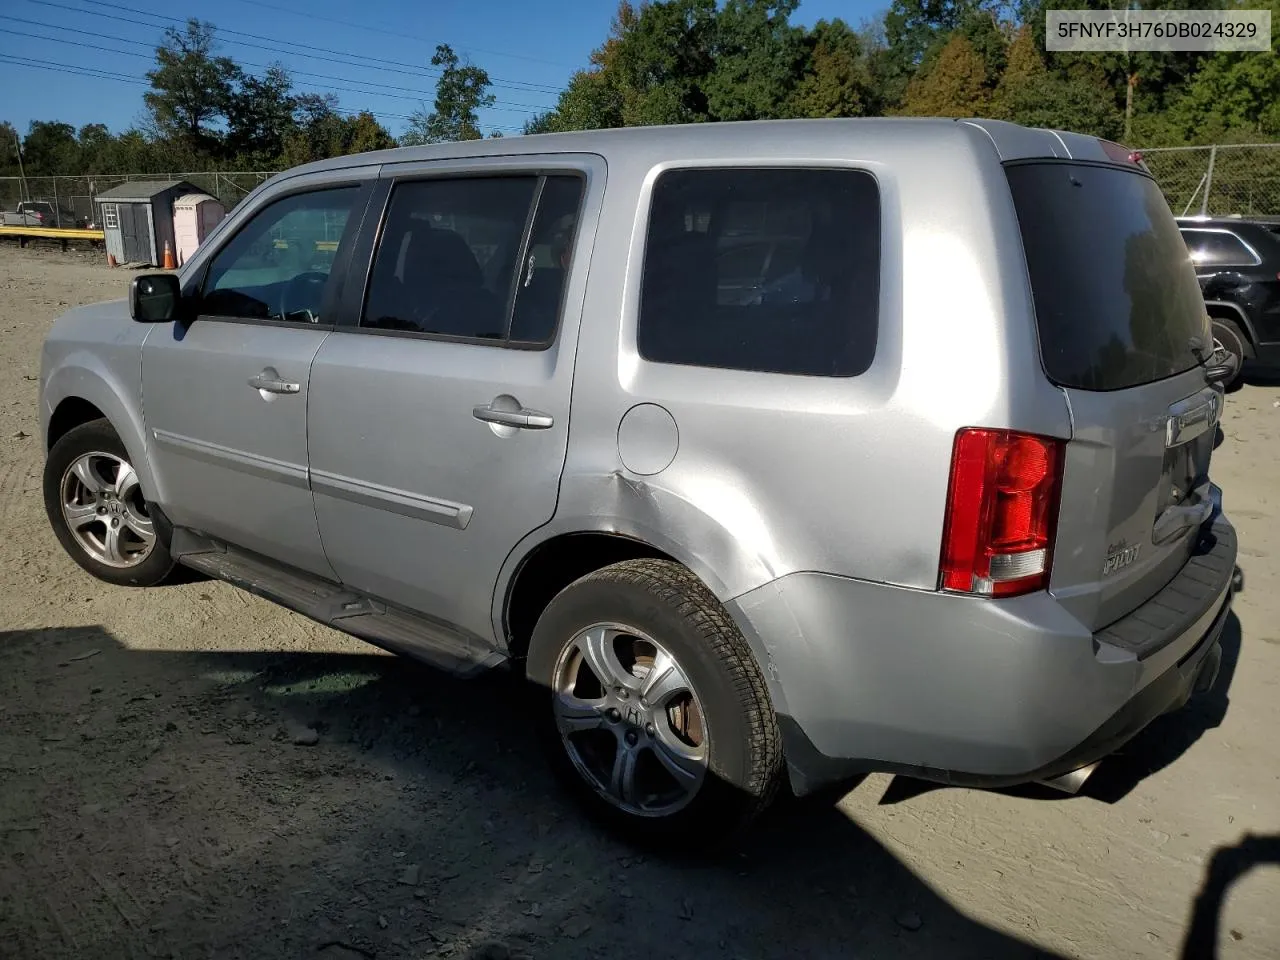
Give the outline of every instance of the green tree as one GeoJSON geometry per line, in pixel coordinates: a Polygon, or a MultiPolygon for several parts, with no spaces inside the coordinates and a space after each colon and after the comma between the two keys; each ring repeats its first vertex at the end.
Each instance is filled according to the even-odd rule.
{"type": "Polygon", "coordinates": [[[1116,139],[1120,134],[1122,117],[1112,98],[1099,95],[1099,85],[1105,90],[1105,78],[1100,76],[1090,83],[1050,72],[1037,48],[1031,28],[1025,25],[1016,32],[1007,52],[1007,65],[992,99],[990,111],[992,116],[1029,126],[1068,130],[1116,139]]]}
{"type": "Polygon", "coordinates": [[[883,20],[886,45],[886,54],[883,65],[884,97],[890,103],[897,103],[905,97],[907,85],[916,78],[922,67],[939,54],[954,32],[991,5],[994,0],[893,0],[883,20]]]}
{"type": "Polygon", "coordinates": [[[874,104],[873,79],[858,36],[843,20],[820,20],[804,40],[807,48],[803,73],[792,94],[789,110],[790,115],[798,117],[855,117],[870,114],[874,104]]]}
{"type": "Polygon", "coordinates": [[[483,68],[462,61],[448,44],[437,45],[430,64],[443,70],[437,82],[434,108],[430,113],[420,110],[415,112],[410,121],[408,130],[401,142],[408,145],[481,139],[483,135],[479,128],[478,111],[493,105],[495,98],[489,91],[490,82],[488,74],[483,68]]]}
{"type": "Polygon", "coordinates": [[[986,67],[983,60],[963,34],[956,32],[944,46],[929,69],[913,78],[908,84],[901,112],[911,116],[965,117],[982,116],[989,112],[991,98],[986,83],[986,67]]]}
{"type": "Polygon", "coordinates": [[[23,140],[23,159],[27,176],[69,175],[80,172],[80,150],[74,127],[67,123],[38,121],[32,121],[23,140]]]}
{"type": "Polygon", "coordinates": [[[993,11],[979,8],[971,12],[963,19],[959,30],[983,61],[985,73],[984,85],[993,91],[1005,71],[1009,41],[1006,29],[1001,25],[993,11]]]}
{"type": "Polygon", "coordinates": [[[110,155],[116,141],[105,124],[94,123],[81,126],[77,134],[80,155],[77,173],[102,171],[110,160],[110,155]]]}
{"type": "MultiPolygon", "coordinates": [[[[1160,127],[1159,117],[1178,96],[1202,65],[1220,54],[1197,52],[1135,52],[1112,51],[1083,53],[1051,52],[1046,57],[1050,70],[1093,86],[1097,95],[1109,95],[1117,108],[1123,112],[1124,121],[1120,136],[1127,141],[1144,129],[1150,129],[1152,121],[1160,127]]],[[[1039,49],[1045,49],[1046,13],[1054,9],[1124,10],[1123,6],[1108,0],[1020,0],[1018,8],[1020,21],[1031,26],[1039,49]]],[[[1156,10],[1217,9],[1227,6],[1230,0],[1142,0],[1134,9],[1156,10]]]]}
{"type": "Polygon", "coordinates": [[[8,121],[0,121],[0,176],[17,176],[19,172],[19,158],[18,153],[20,141],[16,128],[8,121]]]}
{"type": "Polygon", "coordinates": [[[338,112],[336,98],[332,95],[304,94],[297,96],[293,127],[284,135],[280,165],[287,167],[336,156],[342,156],[394,147],[396,142],[389,132],[367,110],[348,117],[338,112]]]}
{"type": "Polygon", "coordinates": [[[240,69],[231,58],[216,55],[215,27],[192,17],[187,22],[185,30],[166,29],[164,42],[156,49],[156,68],[146,74],[152,89],[143,95],[155,133],[160,137],[183,141],[187,147],[199,153],[217,151],[221,141],[220,125],[231,103],[235,85],[242,75],[240,69]]]}
{"type": "Polygon", "coordinates": [[[789,19],[800,0],[729,0],[715,18],[713,67],[705,80],[707,113],[718,120],[744,120],[779,118],[788,115],[788,105],[800,75],[806,52],[804,31],[790,24],[789,19]]]}
{"type": "Polygon", "coordinates": [[[293,95],[291,78],[282,65],[270,66],[261,78],[250,75],[243,76],[237,88],[231,95],[227,112],[228,133],[226,139],[226,155],[255,168],[276,162],[282,152],[284,139],[294,125],[294,115],[297,105],[293,95]]]}
{"type": "Polygon", "coordinates": [[[148,138],[143,131],[133,128],[114,138],[107,155],[109,158],[102,169],[89,171],[93,173],[144,173],[161,172],[159,153],[156,148],[156,143],[148,138]]]}
{"type": "Polygon", "coordinates": [[[619,127],[625,124],[624,113],[626,94],[622,73],[618,64],[619,52],[629,33],[633,30],[639,15],[627,0],[621,0],[611,24],[610,33],[602,45],[589,55],[590,67],[574,73],[564,91],[560,94],[555,108],[528,121],[523,129],[526,134],[619,127]]]}
{"type": "Polygon", "coordinates": [[[527,127],[532,133],[683,122],[709,119],[706,81],[714,68],[718,27],[715,0],[666,0],[637,7],[621,0],[605,42],[590,55],[590,67],[574,74],[551,114],[534,118],[527,127]]]}
{"type": "Polygon", "coordinates": [[[666,0],[642,6],[633,23],[627,27],[613,55],[622,96],[622,120],[626,126],[693,122],[710,119],[706,82],[715,67],[716,41],[719,27],[715,0],[666,0]]]}
{"type": "MultiPolygon", "coordinates": [[[[1280,58],[1273,52],[1262,53],[1223,52],[1206,59],[1185,86],[1175,94],[1164,118],[1168,128],[1166,136],[1177,142],[1196,143],[1280,139],[1280,58]]],[[[1280,0],[1272,0],[1266,5],[1271,11],[1273,24],[1280,23],[1280,0]]]]}

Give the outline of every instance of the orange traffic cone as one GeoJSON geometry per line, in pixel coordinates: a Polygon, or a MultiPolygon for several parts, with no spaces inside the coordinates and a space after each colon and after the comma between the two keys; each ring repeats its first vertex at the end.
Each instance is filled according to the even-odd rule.
{"type": "Polygon", "coordinates": [[[166,239],[163,260],[163,269],[168,270],[172,270],[176,269],[176,265],[174,255],[170,243],[166,239]]]}

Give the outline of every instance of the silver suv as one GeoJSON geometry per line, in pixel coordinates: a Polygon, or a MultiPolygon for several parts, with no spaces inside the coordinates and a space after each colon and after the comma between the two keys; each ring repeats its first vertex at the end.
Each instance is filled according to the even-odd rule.
{"type": "Polygon", "coordinates": [[[976,786],[1039,781],[1076,789],[1096,761],[1216,678],[1237,544],[1208,471],[1223,400],[1204,303],[1173,215],[1137,155],[1095,138],[986,121],[876,119],[778,122],[617,130],[400,149],[314,163],[273,177],[216,228],[179,273],[137,276],[128,301],[79,308],[58,319],[44,347],[41,386],[48,516],[67,552],[93,575],[118,585],[156,585],[183,563],[354,635],[464,676],[507,665],[523,673],[551,759],[590,809],[637,836],[715,838],[743,827],[786,781],[798,795],[872,769],[976,786]]]}

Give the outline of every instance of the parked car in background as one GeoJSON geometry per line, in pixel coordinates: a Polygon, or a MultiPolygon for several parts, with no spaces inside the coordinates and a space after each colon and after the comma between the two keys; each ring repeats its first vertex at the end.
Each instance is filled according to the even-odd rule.
{"type": "Polygon", "coordinates": [[[3,225],[13,225],[47,227],[72,227],[80,225],[78,218],[70,211],[59,211],[52,203],[45,201],[19,201],[13,213],[3,213],[3,225]]]}
{"type": "Polygon", "coordinates": [[[1074,792],[1099,760],[1217,678],[1237,542],[1209,472],[1227,367],[1211,366],[1211,329],[1177,225],[1156,184],[1127,148],[1095,138],[992,121],[838,119],[635,128],[414,147],[320,161],[272,177],[222,221],[178,272],[136,276],[127,302],[78,307],[57,320],[43,347],[39,396],[47,515],[63,547],[88,572],[115,585],[158,585],[185,563],[342,630],[464,676],[511,666],[531,693],[517,720],[538,730],[550,761],[589,809],[633,835],[699,845],[744,826],[787,779],[798,794],[877,769],[978,787],[1041,781],[1074,792]]]}
{"type": "Polygon", "coordinates": [[[52,203],[44,201],[26,201],[18,203],[17,212],[33,214],[42,226],[52,227],[60,225],[58,212],[52,203]]]}
{"type": "Polygon", "coordinates": [[[5,211],[0,214],[0,224],[7,226],[17,226],[38,227],[45,226],[43,215],[39,212],[25,209],[26,204],[20,203],[14,211],[5,211]]]}
{"type": "Polygon", "coordinates": [[[1226,386],[1237,384],[1246,364],[1273,368],[1280,367],[1280,218],[1206,217],[1183,217],[1178,220],[1180,230],[1189,250],[1212,323],[1214,335],[1226,351],[1236,358],[1237,373],[1226,386]]]}

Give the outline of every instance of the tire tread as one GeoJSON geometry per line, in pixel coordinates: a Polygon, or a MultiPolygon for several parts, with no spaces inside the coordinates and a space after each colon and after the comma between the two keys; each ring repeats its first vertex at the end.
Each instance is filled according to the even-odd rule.
{"type": "Polygon", "coordinates": [[[633,584],[676,611],[717,656],[745,710],[749,727],[751,765],[746,782],[739,785],[752,800],[742,812],[741,820],[744,825],[771,804],[781,784],[784,761],[781,736],[764,676],[744,637],[723,606],[699,578],[680,564],[667,560],[643,558],[624,561],[602,568],[584,576],[577,583],[596,581],[633,584]]]}

